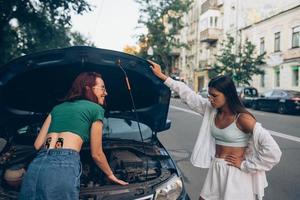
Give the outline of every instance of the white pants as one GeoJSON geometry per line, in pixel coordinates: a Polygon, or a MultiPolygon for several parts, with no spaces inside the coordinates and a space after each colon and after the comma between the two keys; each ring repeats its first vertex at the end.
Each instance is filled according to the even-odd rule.
{"type": "Polygon", "coordinates": [[[255,196],[253,192],[252,183],[252,178],[251,174],[246,173],[235,167],[229,166],[227,162],[222,158],[215,158],[212,162],[210,167],[204,184],[201,192],[200,196],[206,200],[255,200],[255,196]]]}

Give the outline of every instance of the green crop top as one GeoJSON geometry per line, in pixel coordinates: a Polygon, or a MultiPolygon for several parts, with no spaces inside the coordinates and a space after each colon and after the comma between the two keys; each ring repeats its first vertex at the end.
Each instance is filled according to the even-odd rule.
{"type": "Polygon", "coordinates": [[[92,123],[98,120],[103,121],[104,115],[104,109],[100,105],[90,101],[86,100],[77,100],[75,101],[65,102],[54,107],[51,112],[51,123],[47,133],[58,132],[56,133],[63,132],[71,132],[76,134],[80,136],[84,142],[89,141],[90,135],[90,130],[92,123]]]}

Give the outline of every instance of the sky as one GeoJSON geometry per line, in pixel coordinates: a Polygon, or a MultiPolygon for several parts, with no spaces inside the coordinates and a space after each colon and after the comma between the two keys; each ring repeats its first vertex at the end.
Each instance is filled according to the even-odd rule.
{"type": "Polygon", "coordinates": [[[93,12],[90,12],[83,15],[77,15],[72,17],[73,25],[73,30],[78,31],[87,37],[99,48],[109,49],[113,50],[122,51],[125,45],[136,45],[137,39],[133,37],[141,32],[145,32],[142,28],[138,29],[137,26],[141,26],[138,23],[139,14],[138,11],[138,4],[133,0],[87,0],[92,5],[94,5],[93,12]]]}

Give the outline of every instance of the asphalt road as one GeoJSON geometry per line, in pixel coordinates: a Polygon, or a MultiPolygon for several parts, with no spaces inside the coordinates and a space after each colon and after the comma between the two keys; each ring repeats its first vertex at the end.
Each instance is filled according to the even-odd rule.
{"type": "MultiPolygon", "coordinates": [[[[274,113],[248,110],[253,113],[259,122],[261,122],[264,127],[270,130],[274,138],[278,143],[283,153],[283,155],[280,163],[269,172],[267,172],[267,177],[269,184],[265,191],[265,196],[264,200],[300,200],[300,125],[300,115],[282,115],[274,113]]],[[[173,158],[176,162],[183,175],[186,189],[192,200],[198,200],[199,194],[206,176],[207,169],[203,169],[192,166],[189,160],[202,120],[200,116],[190,112],[187,106],[178,99],[172,99],[168,118],[172,120],[172,128],[159,134],[159,138],[168,150],[173,158]]]]}

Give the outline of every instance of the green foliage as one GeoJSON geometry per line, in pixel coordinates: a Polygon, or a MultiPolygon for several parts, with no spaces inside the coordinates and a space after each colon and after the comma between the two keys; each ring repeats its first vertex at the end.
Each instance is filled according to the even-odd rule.
{"type": "Polygon", "coordinates": [[[139,4],[140,8],[140,14],[139,23],[143,25],[147,28],[148,32],[147,34],[143,34],[139,36],[139,41],[141,45],[141,49],[138,55],[147,59],[151,59],[161,64],[163,69],[167,66],[171,66],[171,50],[175,48],[179,48],[186,45],[177,42],[175,37],[183,27],[184,25],[182,21],[183,14],[187,12],[191,3],[191,0],[134,0],[139,4]],[[148,55],[147,51],[151,46],[153,50],[153,55],[148,55]]]}
{"type": "Polygon", "coordinates": [[[237,85],[250,85],[249,81],[251,81],[253,75],[258,74],[264,74],[264,71],[259,67],[266,62],[264,60],[265,53],[257,56],[255,56],[255,45],[253,44],[247,39],[242,47],[235,49],[235,42],[233,37],[227,35],[227,40],[225,44],[223,44],[221,51],[221,55],[216,55],[217,61],[213,68],[210,72],[209,76],[212,77],[221,74],[227,74],[231,76],[237,85]]]}
{"type": "Polygon", "coordinates": [[[78,46],[85,45],[95,47],[97,46],[93,45],[95,44],[91,42],[84,36],[79,32],[75,31],[76,32],[71,32],[71,37],[72,39],[71,44],[74,46],[78,46]]]}
{"type": "Polygon", "coordinates": [[[72,45],[79,44],[83,45],[88,43],[87,39],[78,33],[71,32],[71,14],[82,14],[91,10],[91,6],[84,0],[4,0],[0,0],[0,66],[12,59],[21,55],[31,53],[42,50],[71,46],[72,45]]]}

